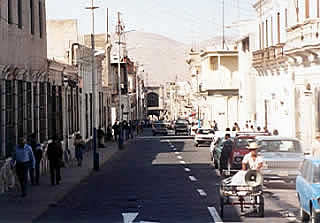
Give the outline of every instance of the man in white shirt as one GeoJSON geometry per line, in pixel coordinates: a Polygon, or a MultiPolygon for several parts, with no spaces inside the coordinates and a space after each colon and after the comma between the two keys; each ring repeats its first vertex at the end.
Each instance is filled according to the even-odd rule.
{"type": "Polygon", "coordinates": [[[254,170],[259,170],[262,168],[263,164],[263,160],[261,156],[258,156],[257,151],[257,149],[260,147],[257,145],[258,144],[254,142],[250,144],[248,148],[250,151],[249,153],[244,156],[242,163],[242,170],[247,170],[249,167],[249,169],[254,170]],[[248,168],[247,167],[248,165],[248,168]]]}

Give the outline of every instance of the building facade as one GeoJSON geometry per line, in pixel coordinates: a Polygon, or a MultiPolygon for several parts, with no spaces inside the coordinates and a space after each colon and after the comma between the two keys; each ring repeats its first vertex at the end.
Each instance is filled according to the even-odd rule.
{"type": "Polygon", "coordinates": [[[10,156],[13,149],[16,144],[19,137],[26,137],[32,132],[36,133],[38,139],[42,142],[46,141],[51,133],[48,128],[49,123],[48,120],[50,109],[48,106],[50,99],[48,88],[50,77],[48,73],[49,64],[47,60],[46,19],[45,0],[38,1],[5,1],[1,3],[0,14],[1,14],[0,25],[0,29],[1,33],[0,38],[0,89],[1,93],[0,100],[1,107],[0,118],[1,127],[0,132],[1,157],[6,157],[10,156]]]}

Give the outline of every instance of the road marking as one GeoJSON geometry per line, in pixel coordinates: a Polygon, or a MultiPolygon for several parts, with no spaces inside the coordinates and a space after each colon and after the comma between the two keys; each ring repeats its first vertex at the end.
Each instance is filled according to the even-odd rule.
{"type": "Polygon", "coordinates": [[[206,192],[205,191],[201,189],[197,189],[197,190],[201,196],[207,196],[206,192]]]}
{"type": "Polygon", "coordinates": [[[183,169],[187,172],[188,172],[192,171],[188,168],[183,169]]]}
{"type": "Polygon", "coordinates": [[[178,159],[184,159],[180,156],[177,156],[178,159]]]}
{"type": "Polygon", "coordinates": [[[179,152],[175,152],[176,155],[179,155],[181,153],[179,152]]]}
{"type": "Polygon", "coordinates": [[[223,223],[223,222],[220,217],[215,208],[216,207],[208,207],[208,209],[211,215],[214,220],[215,223],[223,223]]]}
{"type": "Polygon", "coordinates": [[[197,181],[197,180],[194,176],[190,175],[189,178],[191,181],[197,181]]]}
{"type": "Polygon", "coordinates": [[[138,215],[140,213],[136,212],[135,213],[131,212],[133,213],[122,213],[123,218],[123,222],[126,223],[132,223],[138,215]]]}
{"type": "Polygon", "coordinates": [[[182,160],[183,161],[180,160],[179,162],[182,164],[186,164],[186,162],[182,160]]]}

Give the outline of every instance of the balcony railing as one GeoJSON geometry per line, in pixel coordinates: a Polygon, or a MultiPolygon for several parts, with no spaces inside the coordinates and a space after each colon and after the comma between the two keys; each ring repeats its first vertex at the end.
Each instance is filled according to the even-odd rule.
{"type": "Polygon", "coordinates": [[[281,44],[274,46],[253,52],[253,66],[260,66],[264,64],[267,65],[267,64],[271,64],[277,62],[281,62],[285,60],[283,45],[284,44],[281,44]]]}

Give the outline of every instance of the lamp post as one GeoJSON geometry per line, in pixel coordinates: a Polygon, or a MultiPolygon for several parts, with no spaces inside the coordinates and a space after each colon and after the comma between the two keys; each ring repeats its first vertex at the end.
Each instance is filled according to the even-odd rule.
{"type": "Polygon", "coordinates": [[[95,171],[99,170],[99,156],[97,152],[96,139],[96,82],[95,63],[95,48],[94,29],[94,10],[98,8],[100,8],[95,6],[94,7],[93,0],[91,0],[91,6],[85,8],[91,10],[92,25],[91,44],[92,52],[91,56],[92,62],[91,60],[92,70],[92,98],[93,104],[92,102],[93,110],[92,108],[93,114],[92,113],[93,140],[93,166],[95,171]]]}

